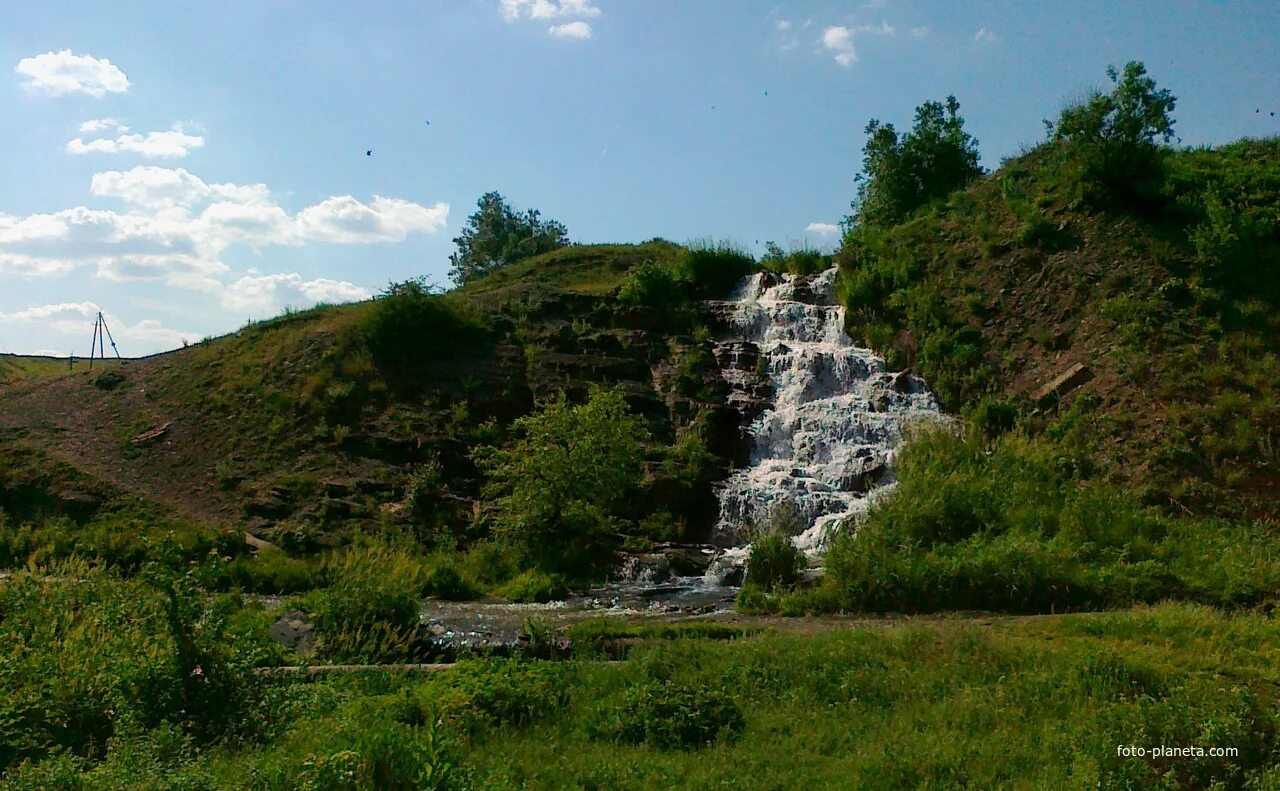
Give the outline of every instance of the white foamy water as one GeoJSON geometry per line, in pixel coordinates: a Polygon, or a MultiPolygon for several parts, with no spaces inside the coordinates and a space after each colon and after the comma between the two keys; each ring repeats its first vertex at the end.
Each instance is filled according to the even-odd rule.
{"type": "MultiPolygon", "coordinates": [[[[845,309],[834,303],[835,267],[815,276],[757,274],[742,281],[731,298],[718,306],[738,337],[722,344],[722,360],[743,360],[743,343],[756,346],[773,389],[771,404],[749,426],[751,447],[748,465],[734,472],[719,491],[720,513],[713,540],[726,551],[714,574],[745,559],[752,523],[763,524],[775,504],[790,501],[800,517],[794,542],[812,558],[820,554],[834,525],[865,514],[871,501],[892,488],[893,451],[902,438],[904,425],[915,419],[939,417],[938,403],[920,380],[906,373],[893,373],[874,352],[856,346],[844,330],[845,309]]],[[[749,400],[744,372],[726,371],[726,379],[734,389],[733,402],[749,400]]]]}

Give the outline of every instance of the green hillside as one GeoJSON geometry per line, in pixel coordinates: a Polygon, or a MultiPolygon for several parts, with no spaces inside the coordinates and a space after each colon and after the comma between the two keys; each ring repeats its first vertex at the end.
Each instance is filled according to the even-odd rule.
{"type": "Polygon", "coordinates": [[[68,371],[68,362],[49,357],[0,354],[0,384],[16,381],[57,375],[68,371]]]}
{"type": "Polygon", "coordinates": [[[1099,475],[1134,488],[1144,501],[1169,509],[1276,517],[1280,492],[1280,461],[1274,441],[1280,433],[1280,216],[1280,139],[1266,139],[1207,149],[1164,151],[1162,172],[1142,204],[1099,205],[1077,152],[1066,144],[1046,144],[1010,161],[976,184],[892,227],[852,234],[839,255],[851,333],[897,362],[917,368],[952,410],[980,410],[999,429],[1001,406],[1013,407],[1028,430],[1057,435],[1089,457],[1099,475]],[[1077,363],[1089,369],[1092,380],[1050,402],[1034,403],[1034,392],[1077,363]]]}
{"type": "MultiPolygon", "coordinates": [[[[629,409],[643,418],[643,481],[617,505],[618,529],[638,540],[691,540],[704,535],[716,513],[710,486],[744,450],[710,351],[709,317],[697,300],[705,274],[693,272],[672,301],[619,300],[619,286],[636,268],[669,271],[720,255],[657,241],[643,245],[575,246],[536,257],[443,295],[415,282],[395,287],[373,302],[292,313],[171,353],[48,378],[25,377],[6,384],[1,468],[10,482],[0,502],[16,520],[67,518],[85,542],[79,546],[112,562],[145,554],[126,536],[113,537],[110,549],[87,539],[141,502],[187,534],[246,531],[304,561],[386,525],[441,546],[469,545],[485,536],[482,478],[473,458],[476,448],[508,443],[513,421],[562,393],[581,400],[593,387],[618,388],[629,409]]],[[[35,551],[65,554],[71,546],[30,536],[8,542],[7,557],[18,564],[35,551]]],[[[729,255],[740,269],[750,261],[729,255]]],[[[207,542],[186,543],[192,553],[207,542]]],[[[150,531],[135,526],[136,540],[150,531]]]]}

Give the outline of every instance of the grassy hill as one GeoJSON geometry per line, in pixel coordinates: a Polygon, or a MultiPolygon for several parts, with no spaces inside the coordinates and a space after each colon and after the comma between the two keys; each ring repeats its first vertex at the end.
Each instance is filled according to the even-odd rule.
{"type": "Polygon", "coordinates": [[[1214,149],[1164,150],[1162,174],[1143,201],[1109,205],[1096,199],[1077,152],[1064,144],[1045,144],[1011,161],[970,187],[888,229],[869,229],[851,236],[839,254],[851,333],[897,362],[917,368],[952,410],[974,412],[995,431],[1018,424],[1079,451],[1095,475],[1124,484],[1144,501],[1173,511],[1276,518],[1280,512],[1280,139],[1248,140],[1214,149]],[[1085,366],[1092,379],[1068,392],[1037,401],[1035,392],[1075,365],[1085,366]]]}
{"type": "Polygon", "coordinates": [[[68,371],[68,361],[50,357],[6,354],[0,354],[0,384],[17,381],[58,375],[68,371]]]}
{"type": "MultiPolygon", "coordinates": [[[[81,533],[83,552],[99,546],[86,538],[124,512],[161,514],[162,535],[184,523],[183,534],[248,532],[301,558],[386,524],[422,536],[443,531],[469,543],[482,482],[470,454],[477,445],[505,443],[512,421],[561,391],[580,398],[593,385],[621,387],[630,408],[643,417],[648,431],[646,484],[625,511],[635,533],[661,539],[697,538],[716,515],[710,485],[744,450],[710,352],[708,317],[691,298],[653,306],[619,303],[617,288],[636,267],[674,267],[689,251],[657,240],[644,245],[574,246],[528,260],[442,296],[418,289],[364,303],[290,313],[178,351],[67,373],[23,360],[8,367],[24,373],[0,384],[0,473],[6,480],[0,503],[15,521],[65,516],[81,533]],[[430,516],[404,508],[409,482],[422,470],[433,470],[430,516]]],[[[12,539],[6,553],[20,563],[40,540],[12,539]]],[[[139,551],[102,547],[107,559],[135,556],[139,551]]],[[[207,546],[185,539],[188,555],[207,546]]]]}

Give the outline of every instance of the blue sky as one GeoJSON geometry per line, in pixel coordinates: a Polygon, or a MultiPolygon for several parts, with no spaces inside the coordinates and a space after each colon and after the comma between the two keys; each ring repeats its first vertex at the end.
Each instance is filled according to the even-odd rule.
{"type": "Polygon", "coordinates": [[[1104,82],[1105,66],[1139,58],[1179,99],[1176,131],[1188,145],[1280,133],[1280,4],[1272,2],[750,2],[746,0],[443,0],[371,3],[227,1],[215,3],[15,3],[7,10],[0,38],[0,352],[86,353],[95,312],[104,309],[124,355],[142,355],[229,330],[292,306],[360,298],[392,281],[423,274],[445,284],[452,241],[483,192],[497,189],[518,207],[536,207],[584,242],[727,237],[759,250],[763,242],[831,244],[822,230],[847,212],[867,120],[873,116],[906,127],[917,103],[955,93],[988,167],[1043,136],[1042,122],[1070,98],[1104,82]]]}

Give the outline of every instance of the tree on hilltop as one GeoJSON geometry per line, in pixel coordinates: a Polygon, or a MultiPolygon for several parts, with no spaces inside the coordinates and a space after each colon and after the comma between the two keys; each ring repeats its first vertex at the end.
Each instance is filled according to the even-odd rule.
{"type": "Polygon", "coordinates": [[[514,211],[499,193],[495,191],[484,194],[479,200],[477,211],[470,216],[459,237],[453,239],[458,248],[450,257],[451,264],[450,279],[460,285],[522,259],[569,245],[566,226],[553,220],[541,220],[539,210],[530,209],[522,213],[514,211]]]}
{"type": "Polygon", "coordinates": [[[965,186],[985,172],[979,164],[978,141],[964,130],[964,120],[959,114],[959,104],[954,96],[948,96],[945,102],[929,101],[917,107],[911,131],[900,136],[892,125],[873,118],[866,127],[867,141],[864,147],[863,171],[856,177],[859,189],[851,220],[854,224],[889,226],[900,222],[920,207],[965,186]]]}

